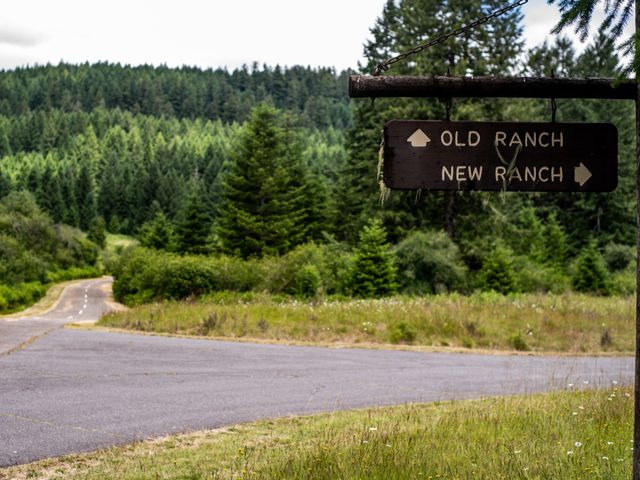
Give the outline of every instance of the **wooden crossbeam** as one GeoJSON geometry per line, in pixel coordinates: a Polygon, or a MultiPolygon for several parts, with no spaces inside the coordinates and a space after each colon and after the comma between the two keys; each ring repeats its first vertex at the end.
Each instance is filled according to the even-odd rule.
{"type": "Polygon", "coordinates": [[[351,76],[349,80],[349,97],[354,98],[410,97],[459,97],[542,98],[620,99],[635,100],[637,96],[636,80],[624,80],[617,82],[610,78],[569,78],[529,77],[457,77],[435,76],[351,76]]]}

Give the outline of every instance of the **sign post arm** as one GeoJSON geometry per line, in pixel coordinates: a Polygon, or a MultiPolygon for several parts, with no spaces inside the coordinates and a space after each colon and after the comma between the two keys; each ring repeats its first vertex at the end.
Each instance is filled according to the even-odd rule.
{"type": "Polygon", "coordinates": [[[612,78],[556,78],[534,77],[456,77],[434,76],[368,76],[354,75],[349,78],[349,97],[354,98],[410,97],[420,98],[433,97],[515,98],[574,98],[619,99],[636,100],[636,80],[622,80],[616,84],[612,78]]]}

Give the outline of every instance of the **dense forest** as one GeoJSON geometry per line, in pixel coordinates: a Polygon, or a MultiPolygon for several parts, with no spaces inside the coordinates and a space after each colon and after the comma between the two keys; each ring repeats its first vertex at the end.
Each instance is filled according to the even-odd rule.
{"type": "MultiPolygon", "coordinates": [[[[233,265],[268,265],[271,260],[298,254],[294,263],[307,277],[289,280],[309,284],[301,290],[364,296],[385,295],[399,290],[414,293],[481,288],[504,292],[534,290],[578,290],[629,293],[633,287],[621,275],[634,259],[633,105],[622,101],[558,100],[557,121],[614,123],[619,131],[619,188],[612,194],[392,192],[383,202],[376,171],[383,124],[394,118],[445,119],[445,102],[436,100],[388,99],[349,101],[346,86],[349,73],[326,68],[250,66],[231,71],[101,64],[40,66],[0,72],[0,198],[21,190],[31,192],[38,206],[56,224],[65,224],[86,231],[104,224],[109,232],[134,235],[149,249],[129,257],[159,268],[158,252],[199,265],[189,255],[238,259],[233,265]]],[[[613,41],[600,35],[578,55],[569,39],[557,38],[527,52],[523,47],[521,11],[516,10],[393,67],[390,75],[496,75],[615,76],[621,69],[613,41]]],[[[415,0],[388,0],[364,47],[366,63],[358,68],[368,74],[378,62],[495,9],[501,2],[419,2],[415,0]]],[[[549,101],[455,99],[449,113],[451,120],[550,121],[549,101]]],[[[242,283],[244,289],[261,285],[264,278],[242,283]]],[[[13,283],[10,277],[0,276],[0,283],[13,283]]]]}

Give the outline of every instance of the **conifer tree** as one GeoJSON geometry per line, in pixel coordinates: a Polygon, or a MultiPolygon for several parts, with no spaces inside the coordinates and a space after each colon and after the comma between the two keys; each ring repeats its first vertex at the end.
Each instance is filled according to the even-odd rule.
{"type": "Polygon", "coordinates": [[[4,172],[0,171],[0,199],[9,194],[12,189],[12,186],[10,178],[4,172]]]}
{"type": "Polygon", "coordinates": [[[80,227],[80,219],[78,205],[78,201],[76,193],[76,176],[75,169],[67,163],[62,168],[59,173],[61,193],[63,201],[65,205],[63,223],[76,227],[80,227]]]}
{"type": "Polygon", "coordinates": [[[551,214],[544,227],[544,237],[543,258],[544,262],[560,270],[565,270],[567,252],[567,246],[566,235],[564,230],[557,220],[555,214],[551,214]]]}
{"type": "Polygon", "coordinates": [[[161,212],[157,212],[151,220],[143,224],[138,235],[141,245],[155,249],[174,250],[176,245],[175,230],[173,225],[167,218],[165,214],[161,212]]]}
{"type": "Polygon", "coordinates": [[[499,243],[494,248],[485,259],[481,270],[479,273],[480,287],[484,290],[493,291],[504,294],[512,293],[517,290],[515,275],[511,258],[511,252],[499,243]]]}
{"type": "Polygon", "coordinates": [[[90,224],[97,215],[97,204],[95,183],[88,164],[83,162],[80,167],[75,188],[75,193],[77,201],[79,218],[79,225],[82,230],[88,230],[90,224]]]}
{"type": "Polygon", "coordinates": [[[195,184],[191,191],[187,197],[185,205],[176,226],[177,250],[184,253],[201,254],[209,252],[209,240],[211,233],[212,222],[206,211],[206,206],[203,201],[201,192],[199,186],[195,184]]]}
{"type": "Polygon", "coordinates": [[[606,296],[609,292],[608,273],[602,256],[596,248],[592,241],[581,253],[576,260],[575,269],[572,277],[572,281],[574,289],[579,292],[598,293],[606,296]]]}
{"type": "Polygon", "coordinates": [[[371,220],[361,231],[358,245],[356,249],[349,282],[350,291],[356,296],[368,298],[379,297],[389,295],[395,292],[397,288],[396,279],[397,274],[392,252],[386,241],[386,233],[380,220],[371,220]]]}
{"type": "Polygon", "coordinates": [[[301,159],[292,157],[285,141],[285,132],[280,123],[278,111],[263,103],[254,109],[243,129],[226,170],[222,183],[223,202],[218,214],[216,231],[225,251],[245,257],[284,253],[304,239],[303,219],[305,214],[299,210],[302,201],[303,189],[299,179],[294,177],[293,165],[301,159]]]}
{"type": "Polygon", "coordinates": [[[65,214],[65,205],[63,200],[61,186],[58,174],[54,172],[53,166],[55,161],[49,154],[46,161],[46,164],[41,181],[41,186],[37,200],[42,209],[50,215],[54,222],[59,223],[63,221],[65,214]]]}
{"type": "Polygon", "coordinates": [[[89,226],[87,238],[93,242],[101,248],[104,248],[106,244],[106,225],[104,219],[100,216],[96,216],[98,217],[93,218],[89,226]]]}

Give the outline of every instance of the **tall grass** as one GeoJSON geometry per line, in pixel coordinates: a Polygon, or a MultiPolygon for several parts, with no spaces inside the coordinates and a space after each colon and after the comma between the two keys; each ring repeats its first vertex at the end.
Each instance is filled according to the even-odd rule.
{"type": "Polygon", "coordinates": [[[530,479],[576,480],[589,479],[625,480],[631,477],[632,401],[630,388],[614,388],[609,390],[578,392],[569,391],[522,397],[408,406],[346,412],[260,422],[209,432],[177,436],[94,453],[41,462],[0,472],[0,478],[99,479],[137,480],[144,479],[305,479],[311,480],[358,479],[376,480],[435,479],[461,480],[530,479]]]}
{"type": "Polygon", "coordinates": [[[491,293],[484,293],[465,296],[454,294],[415,298],[399,297],[376,300],[326,301],[315,303],[295,301],[250,293],[242,295],[218,295],[194,302],[165,302],[140,306],[127,311],[110,314],[101,319],[99,325],[144,331],[238,338],[245,337],[275,340],[360,343],[403,343],[432,346],[451,346],[471,348],[569,352],[631,352],[634,347],[634,303],[632,297],[596,297],[571,293],[559,295],[528,294],[507,296],[491,293]]]}

